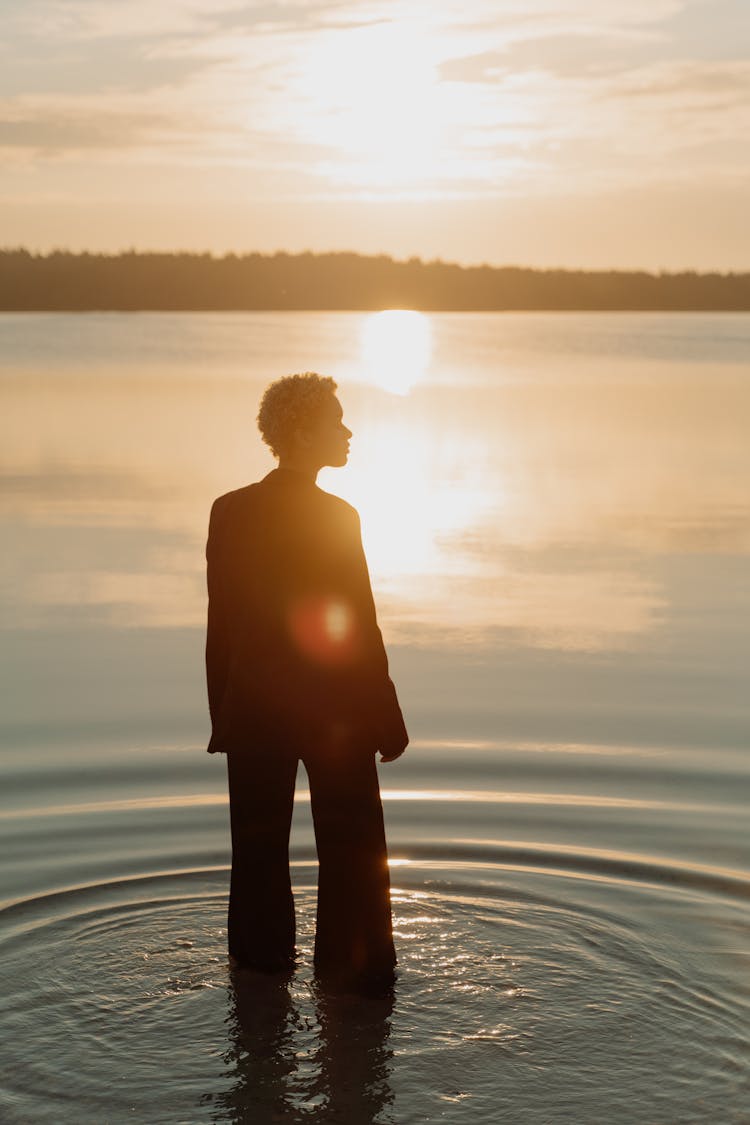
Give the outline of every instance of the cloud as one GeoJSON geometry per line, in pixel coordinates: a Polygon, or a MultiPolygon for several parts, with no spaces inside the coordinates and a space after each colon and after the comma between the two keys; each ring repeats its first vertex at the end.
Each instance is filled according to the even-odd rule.
{"type": "Polygon", "coordinates": [[[676,34],[689,7],[684,0],[602,0],[594,8],[588,0],[447,0],[439,5],[392,0],[263,3],[223,0],[215,6],[188,1],[47,0],[29,4],[12,16],[6,41],[19,47],[18,59],[36,58],[27,80],[20,63],[5,68],[0,106],[0,145],[6,162],[40,168],[47,159],[87,162],[95,175],[115,158],[142,166],[195,169],[195,184],[210,167],[243,177],[242,192],[251,200],[443,199],[541,197],[572,191],[607,192],[699,175],[738,176],[747,170],[748,150],[736,139],[750,134],[745,91],[749,75],[746,61],[698,57],[694,32],[685,55],[676,34]]]}
{"type": "Polygon", "coordinates": [[[601,132],[608,124],[619,148],[622,164],[631,159],[639,171],[651,176],[667,173],[681,175],[710,172],[738,173],[747,168],[748,146],[743,141],[750,133],[750,104],[746,98],[750,81],[750,63],[727,60],[714,63],[681,60],[632,69],[616,77],[609,77],[599,84],[595,108],[601,132]],[[679,153],[684,163],[675,167],[674,158],[679,153]],[[714,159],[721,153],[721,165],[717,166],[714,159]]]}
{"type": "Polygon", "coordinates": [[[63,151],[87,149],[123,149],[142,144],[165,124],[163,118],[156,115],[92,111],[90,107],[68,116],[59,113],[54,108],[40,107],[36,112],[4,119],[0,118],[0,148],[10,147],[30,149],[48,155],[63,151]]]}
{"type": "MultiPolygon", "coordinates": [[[[215,25],[209,7],[190,0],[130,0],[125,4],[114,0],[28,0],[21,11],[15,14],[12,25],[15,32],[51,37],[55,40],[81,41],[126,36],[142,36],[146,27],[150,36],[165,34],[176,35],[209,30],[215,25]]],[[[246,6],[240,0],[222,0],[222,10],[246,6]]]]}
{"type": "Polygon", "coordinates": [[[119,0],[26,0],[25,4],[10,15],[6,28],[16,34],[33,36],[38,44],[45,37],[77,43],[117,39],[174,37],[178,38],[206,36],[228,29],[240,31],[260,28],[264,30],[310,29],[319,26],[347,26],[378,18],[389,5],[381,3],[360,3],[349,0],[286,0],[251,3],[246,0],[222,0],[213,6],[196,0],[132,0],[123,3],[119,0]]]}
{"type": "Polygon", "coordinates": [[[750,61],[740,60],[728,60],[708,63],[694,60],[678,60],[658,63],[646,68],[632,68],[625,70],[621,77],[612,83],[612,92],[628,96],[660,98],[676,95],[680,97],[699,95],[709,99],[715,99],[720,109],[726,104],[747,105],[750,85],[750,61]]]}

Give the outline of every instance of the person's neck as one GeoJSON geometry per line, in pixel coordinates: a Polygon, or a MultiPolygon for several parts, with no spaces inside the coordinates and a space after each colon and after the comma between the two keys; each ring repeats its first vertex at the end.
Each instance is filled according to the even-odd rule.
{"type": "Polygon", "coordinates": [[[279,457],[278,469],[289,470],[301,474],[312,483],[316,483],[317,475],[320,470],[320,466],[309,462],[303,458],[296,456],[279,457]]]}

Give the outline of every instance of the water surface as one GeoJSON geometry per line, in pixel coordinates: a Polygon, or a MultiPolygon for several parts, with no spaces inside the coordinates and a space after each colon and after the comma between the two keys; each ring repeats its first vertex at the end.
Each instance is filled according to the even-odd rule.
{"type": "Polygon", "coordinates": [[[377,386],[404,349],[365,355],[366,314],[0,315],[0,449],[3,601],[2,704],[2,1015],[5,1026],[0,1117],[15,1122],[488,1122],[746,1122],[750,1097],[748,776],[749,316],[735,315],[592,314],[430,315],[430,360],[407,395],[377,386]],[[208,728],[203,679],[204,551],[208,512],[213,496],[262,476],[274,464],[254,433],[258,398],[270,378],[308,368],[334,375],[353,436],[350,466],[318,480],[359,508],[380,617],[413,743],[402,761],[382,767],[400,966],[394,1002],[356,1004],[319,995],[310,976],[316,869],[306,781],[301,770],[291,844],[302,961],[293,982],[236,987],[225,966],[229,844],[225,759],[205,754],[208,728]]]}

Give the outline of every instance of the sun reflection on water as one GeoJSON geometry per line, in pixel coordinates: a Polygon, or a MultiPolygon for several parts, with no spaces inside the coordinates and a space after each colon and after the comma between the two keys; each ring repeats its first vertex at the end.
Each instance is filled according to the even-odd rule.
{"type": "Polygon", "coordinates": [[[495,482],[483,471],[484,453],[480,442],[470,449],[462,433],[452,433],[437,441],[434,428],[426,418],[420,421],[413,416],[384,416],[373,422],[360,439],[364,449],[342,475],[338,491],[358,507],[362,518],[363,538],[371,572],[390,587],[416,575],[429,579],[441,574],[475,574],[479,560],[461,546],[470,541],[472,530],[503,502],[495,482]]]}
{"type": "Polygon", "coordinates": [[[431,326],[429,318],[423,314],[412,310],[390,309],[369,315],[364,321],[361,337],[361,349],[363,362],[372,383],[392,393],[405,395],[423,378],[428,367],[431,354],[431,326]]]}
{"type": "MultiPolygon", "coordinates": [[[[350,465],[321,471],[319,484],[358,508],[380,621],[388,641],[424,646],[511,645],[589,653],[634,651],[650,643],[671,644],[690,590],[691,622],[714,621],[717,588],[729,600],[747,549],[746,446],[747,382],[734,366],[713,366],[709,377],[690,363],[676,393],[676,360],[655,368],[646,355],[602,363],[594,380],[587,347],[608,348],[614,322],[585,318],[554,322],[554,345],[538,350],[536,336],[553,331],[550,318],[423,314],[404,308],[372,313],[274,316],[156,318],[149,362],[130,340],[146,330],[146,319],[76,321],[76,331],[92,350],[79,373],[49,357],[31,379],[8,377],[3,385],[2,516],[6,540],[4,625],[26,631],[56,627],[65,621],[129,630],[204,627],[206,518],[214,495],[262,478],[274,465],[254,433],[251,415],[270,376],[312,364],[337,378],[347,422],[354,432],[350,465]],[[692,558],[712,559],[722,581],[692,579],[692,558]],[[187,336],[190,348],[176,344],[178,332],[187,336]]],[[[48,356],[54,356],[63,322],[34,324],[48,356]]],[[[338,610],[323,621],[332,640],[342,637],[346,621],[338,610]]],[[[634,322],[624,321],[615,338],[628,357],[634,322]]]]}

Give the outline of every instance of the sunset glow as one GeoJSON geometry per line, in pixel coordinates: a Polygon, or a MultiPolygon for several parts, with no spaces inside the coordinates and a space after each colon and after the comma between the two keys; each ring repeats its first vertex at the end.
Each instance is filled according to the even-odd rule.
{"type": "Polygon", "coordinates": [[[380,0],[249,6],[233,0],[217,7],[175,0],[165,4],[43,1],[10,6],[4,17],[3,91],[0,100],[0,244],[44,250],[196,249],[216,252],[339,250],[460,262],[579,268],[746,269],[746,150],[748,26],[744,0],[722,0],[720,17],[712,18],[710,4],[678,0],[601,1],[594,12],[584,0],[554,0],[517,6],[478,1],[432,5],[380,0]]]}
{"type": "Polygon", "coordinates": [[[305,139],[320,142],[334,151],[333,162],[324,161],[321,169],[341,181],[368,187],[424,184],[439,175],[440,147],[446,103],[446,89],[439,84],[434,46],[424,22],[404,20],[397,23],[385,22],[331,34],[309,55],[300,82],[300,90],[313,111],[300,123],[305,139]]]}
{"type": "Polygon", "coordinates": [[[0,670],[0,845],[14,859],[0,885],[6,1083],[0,1085],[0,1122],[176,1124],[444,1122],[448,1125],[738,1122],[748,1106],[750,867],[747,830],[748,640],[750,525],[749,0],[20,0],[4,5],[0,60],[0,618],[7,640],[0,670]]]}

